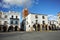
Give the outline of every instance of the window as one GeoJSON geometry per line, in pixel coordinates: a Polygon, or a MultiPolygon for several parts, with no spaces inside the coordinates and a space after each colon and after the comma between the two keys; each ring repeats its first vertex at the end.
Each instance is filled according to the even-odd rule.
{"type": "Polygon", "coordinates": [[[18,24],[18,21],[15,21],[15,24],[18,24]]]}
{"type": "Polygon", "coordinates": [[[50,24],[51,26],[51,22],[50,20],[50,24]]]}
{"type": "Polygon", "coordinates": [[[7,24],[7,21],[4,21],[4,24],[7,24]]]}
{"type": "Polygon", "coordinates": [[[46,17],[42,16],[43,19],[46,19],[44,18],[46,17]]]}
{"type": "Polygon", "coordinates": [[[36,20],[38,17],[36,14],[35,16],[36,20]]]}
{"type": "Polygon", "coordinates": [[[5,18],[7,18],[7,15],[5,15],[5,18]]]}
{"type": "Polygon", "coordinates": [[[18,16],[15,17],[18,18],[18,16]]]}
{"type": "Polygon", "coordinates": [[[30,28],[30,25],[29,26],[30,28]]]}
{"type": "Polygon", "coordinates": [[[27,24],[28,26],[28,22],[27,20],[27,24]]]}
{"type": "Polygon", "coordinates": [[[37,21],[36,19],[36,25],[37,23],[38,19],[37,21]]]}
{"type": "Polygon", "coordinates": [[[43,24],[45,24],[45,21],[42,21],[43,24]]]}
{"type": "Polygon", "coordinates": [[[33,21],[32,22],[33,24],[33,21]]]}
{"type": "Polygon", "coordinates": [[[13,24],[13,21],[11,21],[10,24],[13,24]]]}
{"type": "Polygon", "coordinates": [[[7,23],[7,21],[4,21],[4,23],[7,23]]]}
{"type": "Polygon", "coordinates": [[[13,14],[12,17],[13,19],[13,14]]]}

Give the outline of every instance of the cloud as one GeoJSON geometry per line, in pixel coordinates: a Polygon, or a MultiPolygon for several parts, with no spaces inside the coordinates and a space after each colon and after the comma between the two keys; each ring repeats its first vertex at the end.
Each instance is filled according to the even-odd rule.
{"type": "Polygon", "coordinates": [[[2,3],[0,3],[0,7],[2,7],[2,3]]]}
{"type": "Polygon", "coordinates": [[[4,2],[0,0],[0,7],[3,8],[10,8],[10,5],[6,3],[2,3],[4,2]]]}
{"type": "Polygon", "coordinates": [[[48,15],[48,19],[51,20],[57,20],[57,16],[53,15],[48,15]]]}
{"type": "Polygon", "coordinates": [[[31,2],[31,0],[3,0],[3,2],[8,3],[12,5],[23,5],[28,4],[28,6],[31,2]]]}
{"type": "Polygon", "coordinates": [[[15,5],[18,6],[20,6],[27,7],[27,8],[31,6],[32,2],[32,0],[3,0],[3,4],[4,3],[2,7],[3,8],[9,8],[15,5]]]}
{"type": "Polygon", "coordinates": [[[10,8],[10,5],[6,4],[4,4],[3,3],[2,8],[10,8]]]}

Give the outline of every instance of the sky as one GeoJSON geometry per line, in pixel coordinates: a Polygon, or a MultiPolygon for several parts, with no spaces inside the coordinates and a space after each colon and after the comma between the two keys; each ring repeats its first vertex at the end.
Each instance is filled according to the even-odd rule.
{"type": "MultiPolygon", "coordinates": [[[[11,11],[20,12],[22,16],[22,9],[23,11],[24,7],[27,7],[29,11],[29,12],[39,14],[43,14],[48,15],[50,21],[51,20],[56,20],[57,19],[57,15],[59,11],[60,13],[60,0],[0,0],[0,11],[6,12],[11,11]]],[[[20,16],[21,18],[23,17],[21,16],[20,16]]]]}

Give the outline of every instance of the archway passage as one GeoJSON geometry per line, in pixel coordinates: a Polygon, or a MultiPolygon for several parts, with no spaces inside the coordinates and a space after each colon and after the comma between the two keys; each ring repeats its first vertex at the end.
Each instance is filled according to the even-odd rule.
{"type": "Polygon", "coordinates": [[[3,32],[6,32],[7,30],[7,25],[4,25],[3,28],[3,32]]]}
{"type": "Polygon", "coordinates": [[[40,31],[40,26],[41,25],[37,24],[37,30],[40,31]]]}
{"type": "Polygon", "coordinates": [[[47,27],[47,25],[45,26],[46,30],[48,30],[47,27]]]}
{"type": "Polygon", "coordinates": [[[0,27],[0,32],[1,30],[1,25],[0,27]]]}
{"type": "Polygon", "coordinates": [[[38,24],[34,24],[33,27],[35,30],[36,31],[40,31],[40,25],[38,24]]]}
{"type": "Polygon", "coordinates": [[[0,31],[2,31],[2,29],[3,25],[0,25],[0,31]]]}
{"type": "Polygon", "coordinates": [[[15,26],[15,31],[18,31],[18,26],[15,26]]]}
{"type": "Polygon", "coordinates": [[[43,23],[42,28],[43,31],[48,30],[47,26],[48,27],[45,23],[44,25],[43,23]]]}
{"type": "Polygon", "coordinates": [[[56,25],[54,24],[52,24],[52,30],[56,30],[56,25]]]}
{"type": "Polygon", "coordinates": [[[52,29],[50,25],[49,28],[50,31],[52,29]]]}
{"type": "Polygon", "coordinates": [[[13,31],[13,26],[11,26],[13,25],[9,26],[8,31],[13,31]]]}
{"type": "Polygon", "coordinates": [[[33,27],[35,30],[36,32],[36,25],[34,23],[33,27]]]}

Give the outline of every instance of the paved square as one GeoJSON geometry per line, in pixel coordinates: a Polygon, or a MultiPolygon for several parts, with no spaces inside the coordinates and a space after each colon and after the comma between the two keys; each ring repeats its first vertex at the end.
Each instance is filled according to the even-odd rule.
{"type": "Polygon", "coordinates": [[[8,32],[10,33],[6,32],[8,33],[2,33],[4,34],[0,33],[0,40],[60,40],[60,31],[56,32],[57,31],[53,32],[8,32]]]}

